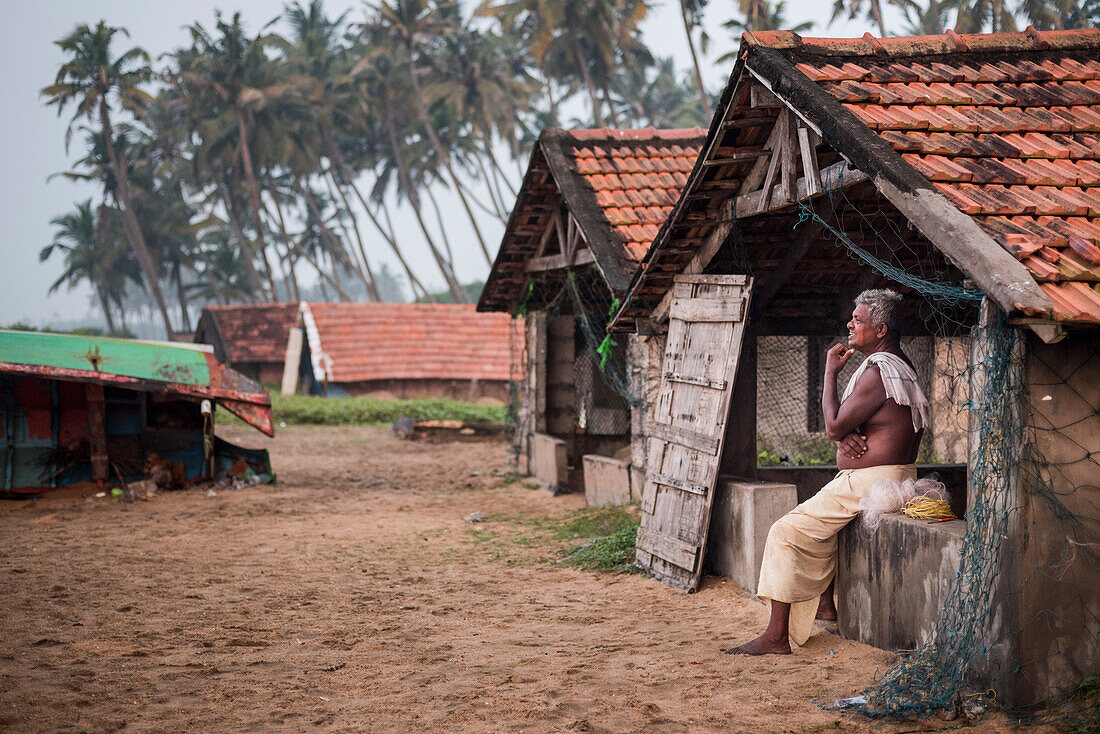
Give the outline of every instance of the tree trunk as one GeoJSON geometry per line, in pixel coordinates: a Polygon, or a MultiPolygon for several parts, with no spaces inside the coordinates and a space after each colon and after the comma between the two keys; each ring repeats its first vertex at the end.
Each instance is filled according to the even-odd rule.
{"type": "MultiPolygon", "coordinates": [[[[518,192],[516,188],[512,186],[504,170],[500,164],[492,148],[492,135],[483,132],[482,135],[487,154],[494,169],[507,187],[510,197],[515,198],[518,192]]],[[[500,191],[502,199],[504,198],[503,193],[498,184],[498,191],[500,191]]]]}
{"type": "Polygon", "coordinates": [[[870,0],[870,5],[873,17],[880,30],[880,37],[886,38],[887,34],[884,22],[881,5],[879,0],[870,0]]]}
{"type": "Polygon", "coordinates": [[[430,187],[427,190],[428,197],[433,207],[444,243],[447,254],[448,264],[453,268],[454,261],[453,252],[449,240],[439,204],[430,187]]]}
{"type": "Polygon", "coordinates": [[[174,263],[173,276],[176,284],[177,296],[181,317],[180,321],[181,325],[181,330],[189,332],[193,330],[191,324],[188,311],[189,305],[182,279],[182,264],[178,261],[174,263]]]}
{"type": "Polygon", "coordinates": [[[694,71],[701,104],[705,119],[709,120],[712,115],[710,104],[702,77],[700,64],[693,36],[693,29],[694,25],[691,21],[685,0],[680,0],[681,12],[689,49],[693,64],[694,71]]]}
{"type": "Polygon", "coordinates": [[[107,325],[110,336],[115,336],[117,332],[114,322],[113,315],[109,306],[109,301],[106,296],[104,289],[100,285],[95,288],[107,325]]]}
{"type": "Polygon", "coordinates": [[[252,248],[245,235],[232,201],[232,195],[228,182],[223,181],[221,186],[223,199],[225,206],[230,227],[237,239],[245,260],[246,272],[248,276],[253,298],[258,302],[262,302],[264,287],[255,268],[254,255],[252,248]]]}
{"type": "MultiPolygon", "coordinates": [[[[321,230],[322,237],[330,243],[327,252],[333,267],[333,274],[330,282],[345,300],[353,301],[338,284],[338,275],[336,268],[339,264],[333,254],[333,250],[343,251],[343,247],[333,247],[333,241],[338,239],[325,224],[319,207],[309,190],[296,181],[295,185],[299,194],[305,201],[316,219],[321,230]]],[[[365,276],[361,275],[366,283],[365,276]]]]}
{"type": "Polygon", "coordinates": [[[600,110],[600,106],[592,79],[583,52],[579,35],[574,35],[574,52],[576,56],[576,62],[581,70],[583,79],[590,101],[595,127],[600,128],[606,127],[600,110]]]}
{"type": "Polygon", "coordinates": [[[334,162],[341,177],[352,190],[364,210],[375,227],[393,251],[409,278],[410,290],[415,299],[415,288],[419,287],[426,296],[427,291],[411,269],[393,236],[384,230],[356,185],[346,162],[331,136],[331,131],[323,129],[330,160],[334,162]]]}
{"type": "Polygon", "coordinates": [[[266,253],[267,247],[260,212],[261,205],[258,186],[255,176],[250,151],[244,112],[240,104],[235,105],[242,159],[251,206],[253,224],[260,256],[265,268],[273,298],[277,301],[278,297],[272,269],[266,253]]]}
{"type": "Polygon", "coordinates": [[[412,185],[411,177],[400,151],[400,146],[394,129],[392,115],[388,113],[386,119],[390,142],[398,167],[398,175],[408,197],[418,223],[425,237],[430,251],[446,282],[448,289],[456,303],[465,303],[464,292],[453,271],[438,249],[423,219],[416,190],[412,185]]]}
{"type": "Polygon", "coordinates": [[[452,167],[450,158],[438,137],[428,115],[419,83],[419,75],[415,62],[414,51],[411,44],[407,44],[408,59],[413,89],[420,120],[438,157],[445,167],[466,212],[487,264],[492,267],[492,258],[479,228],[475,217],[468,203],[462,186],[452,167]]]}
{"type": "Polygon", "coordinates": [[[331,165],[328,167],[327,173],[351,220],[353,229],[359,252],[366,275],[364,282],[367,289],[368,300],[380,303],[381,299],[373,271],[370,265],[356,217],[344,190],[336,178],[331,165]]]}
{"type": "Polygon", "coordinates": [[[156,264],[148,248],[134,212],[128,177],[128,166],[124,152],[117,151],[114,146],[113,133],[105,93],[100,98],[100,112],[102,132],[109,161],[115,173],[117,193],[121,200],[120,205],[125,233],[137,260],[147,286],[160,312],[167,335],[171,335],[172,328],[167,306],[160,288],[156,264]]]}
{"type": "MultiPolygon", "coordinates": [[[[389,209],[384,199],[380,203],[381,211],[386,221],[386,225],[390,238],[396,238],[389,209]]],[[[423,285],[418,279],[414,281],[418,285],[426,302],[435,303],[437,302],[433,296],[423,285]]],[[[412,292],[413,300],[416,300],[415,290],[412,292]]]]}
{"type": "Polygon", "coordinates": [[[269,187],[269,194],[273,202],[274,202],[280,234],[286,249],[286,256],[285,260],[289,271],[290,279],[293,289],[293,298],[297,301],[301,301],[301,294],[295,271],[295,261],[292,257],[295,248],[287,232],[280,199],[278,194],[273,187],[269,187]]]}

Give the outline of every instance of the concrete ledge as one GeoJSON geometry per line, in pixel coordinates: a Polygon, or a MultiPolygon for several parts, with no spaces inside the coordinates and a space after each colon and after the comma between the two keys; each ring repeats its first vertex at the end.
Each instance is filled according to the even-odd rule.
{"type": "Polygon", "coordinates": [[[760,566],[768,533],[773,523],[797,505],[797,490],[794,484],[724,478],[720,477],[716,487],[706,553],[706,565],[715,574],[728,577],[752,594],[756,592],[760,566]]]}
{"type": "Polygon", "coordinates": [[[565,442],[552,436],[540,433],[533,433],[530,439],[530,458],[529,462],[531,474],[541,486],[556,494],[570,491],[567,446],[565,442]]]}
{"type": "Polygon", "coordinates": [[[858,518],[840,533],[836,593],[839,616],[839,631],[842,636],[884,649],[897,651],[914,649],[931,639],[937,620],[958,568],[967,524],[960,520],[933,523],[909,518],[899,514],[885,515],[876,534],[868,537],[860,526],[858,518]]]}
{"type": "Polygon", "coordinates": [[[644,489],[645,483],[645,472],[641,467],[631,462],[630,469],[630,481],[631,503],[640,503],[644,489]]]}
{"type": "Polygon", "coordinates": [[[629,504],[631,500],[630,467],[629,462],[599,455],[590,454],[583,457],[584,488],[587,506],[594,507],[629,504]]]}

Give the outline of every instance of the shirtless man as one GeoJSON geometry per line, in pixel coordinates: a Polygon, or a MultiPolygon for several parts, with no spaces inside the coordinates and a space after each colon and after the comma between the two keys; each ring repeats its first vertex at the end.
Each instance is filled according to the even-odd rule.
{"type": "Polygon", "coordinates": [[[900,347],[897,323],[901,295],[888,289],[861,292],[848,325],[848,344],[835,344],[827,353],[822,401],[827,436],[837,443],[838,476],[812,498],[775,523],[770,531],[761,568],[758,595],[772,604],[769,624],[764,634],[748,643],[726,651],[731,654],[790,654],[790,638],[802,645],[809,636],[814,619],[836,620],[833,592],[836,558],[836,535],[859,511],[859,501],[876,481],[915,479],[915,459],[928,415],[927,402],[917,383],[914,367],[900,347]],[[849,385],[842,400],[838,396],[837,377],[856,350],[868,357],[849,385]]]}

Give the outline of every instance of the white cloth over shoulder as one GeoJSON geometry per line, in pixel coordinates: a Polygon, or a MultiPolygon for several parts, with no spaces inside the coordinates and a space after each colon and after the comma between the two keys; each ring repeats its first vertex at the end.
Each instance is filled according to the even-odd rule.
{"type": "Polygon", "coordinates": [[[887,397],[899,404],[910,407],[915,432],[930,426],[930,408],[926,397],[918,382],[915,372],[902,358],[887,352],[877,352],[868,356],[852,376],[842,396],[842,402],[850,396],[863,373],[871,365],[878,365],[887,397]]]}

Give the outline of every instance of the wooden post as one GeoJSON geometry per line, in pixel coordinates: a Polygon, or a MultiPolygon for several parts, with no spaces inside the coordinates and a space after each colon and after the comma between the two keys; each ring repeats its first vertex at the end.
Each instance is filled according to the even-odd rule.
{"type": "Polygon", "coordinates": [[[756,442],[757,420],[757,338],[751,326],[743,338],[740,361],[729,412],[719,473],[724,476],[731,476],[748,479],[755,479],[757,475],[757,455],[756,442]]]}
{"type": "Polygon", "coordinates": [[[90,456],[93,480],[100,484],[105,483],[109,478],[109,463],[107,449],[107,437],[104,390],[102,385],[94,384],[86,384],[86,393],[88,408],[88,417],[90,456]]]}

